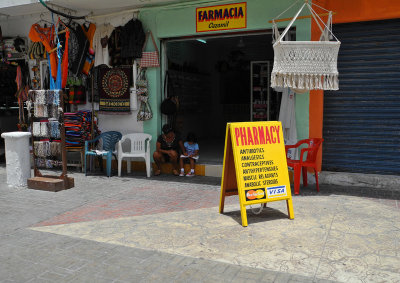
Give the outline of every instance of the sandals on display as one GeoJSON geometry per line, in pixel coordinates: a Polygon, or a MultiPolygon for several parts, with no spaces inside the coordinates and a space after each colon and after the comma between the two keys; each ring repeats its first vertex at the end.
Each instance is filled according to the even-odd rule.
{"type": "Polygon", "coordinates": [[[154,172],[154,176],[159,176],[161,174],[161,170],[157,170],[154,172]]]}

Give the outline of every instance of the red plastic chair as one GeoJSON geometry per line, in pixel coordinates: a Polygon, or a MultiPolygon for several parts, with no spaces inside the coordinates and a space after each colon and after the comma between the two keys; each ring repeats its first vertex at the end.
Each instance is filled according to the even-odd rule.
{"type": "Polygon", "coordinates": [[[294,145],[289,145],[285,146],[286,156],[287,156],[288,150],[292,148],[297,148],[303,144],[307,144],[309,146],[306,148],[302,148],[301,151],[299,160],[295,160],[287,158],[287,163],[289,167],[293,167],[294,171],[294,193],[299,195],[300,181],[300,174],[302,170],[303,176],[303,185],[307,187],[307,167],[311,167],[314,168],[316,184],[317,191],[319,192],[318,176],[317,169],[316,159],[319,148],[323,141],[323,138],[312,138],[308,139],[301,140],[294,145]],[[307,152],[307,157],[303,162],[303,157],[305,152],[307,152]]]}

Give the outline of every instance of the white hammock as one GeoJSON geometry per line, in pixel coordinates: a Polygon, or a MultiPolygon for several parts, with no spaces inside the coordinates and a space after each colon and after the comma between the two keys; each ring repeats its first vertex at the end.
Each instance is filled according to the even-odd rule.
{"type": "Polygon", "coordinates": [[[279,33],[274,21],[273,21],[275,37],[276,41],[273,45],[274,51],[274,63],[271,75],[271,87],[289,87],[294,89],[298,92],[315,89],[326,90],[339,90],[338,81],[337,60],[339,48],[341,43],[333,34],[331,30],[328,26],[331,25],[332,14],[330,11],[327,26],[306,1],[302,6],[290,23],[280,36],[279,33]],[[307,6],[322,32],[320,41],[283,41],[284,37],[304,7],[307,6]],[[337,41],[329,42],[330,33],[337,41]],[[324,25],[325,29],[322,28],[317,20],[317,16],[324,25]]]}

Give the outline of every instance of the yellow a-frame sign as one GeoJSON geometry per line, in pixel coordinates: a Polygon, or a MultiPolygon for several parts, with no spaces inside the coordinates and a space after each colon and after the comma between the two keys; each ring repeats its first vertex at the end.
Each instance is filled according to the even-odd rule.
{"type": "Polygon", "coordinates": [[[225,150],[224,157],[219,212],[223,213],[225,197],[232,195],[239,195],[242,223],[245,228],[248,224],[247,220],[246,205],[259,204],[275,201],[286,200],[287,204],[288,215],[290,219],[294,219],[294,215],[290,185],[282,130],[281,122],[273,121],[267,122],[256,122],[228,123],[226,129],[225,150]]]}

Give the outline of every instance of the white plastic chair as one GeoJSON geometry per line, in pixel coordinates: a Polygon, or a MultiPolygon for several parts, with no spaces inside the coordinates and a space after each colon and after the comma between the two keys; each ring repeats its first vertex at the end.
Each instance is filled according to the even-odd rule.
{"type": "Polygon", "coordinates": [[[131,173],[131,158],[139,157],[144,158],[146,163],[146,167],[147,177],[150,177],[150,143],[152,136],[148,134],[142,133],[135,133],[131,134],[125,134],[122,138],[118,143],[118,176],[121,176],[122,161],[125,157],[127,160],[127,173],[131,173]],[[130,140],[130,152],[124,152],[122,148],[122,144],[126,139],[130,140]]]}

